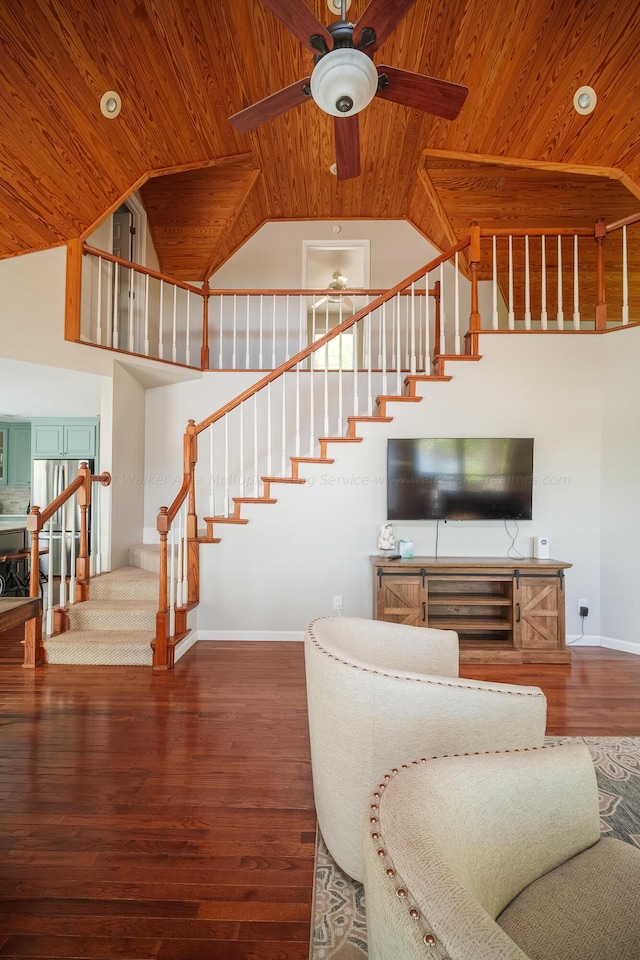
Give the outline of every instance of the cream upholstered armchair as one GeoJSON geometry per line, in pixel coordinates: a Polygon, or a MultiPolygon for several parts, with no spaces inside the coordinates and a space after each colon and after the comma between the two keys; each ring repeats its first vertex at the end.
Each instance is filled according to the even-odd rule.
{"type": "Polygon", "coordinates": [[[510,960],[637,960],[640,956],[640,849],[621,841],[600,838],[598,794],[594,769],[587,747],[579,743],[516,752],[440,758],[392,769],[384,790],[370,800],[375,808],[365,820],[365,888],[369,960],[510,960]]]}
{"type": "Polygon", "coordinates": [[[306,677],[314,791],[318,820],[324,841],[337,864],[356,880],[363,880],[361,821],[372,784],[393,763],[409,762],[415,757],[538,746],[544,742],[547,700],[537,687],[482,682],[458,678],[458,642],[457,633],[356,618],[332,617],[315,620],[307,629],[305,641],[306,677]]]}

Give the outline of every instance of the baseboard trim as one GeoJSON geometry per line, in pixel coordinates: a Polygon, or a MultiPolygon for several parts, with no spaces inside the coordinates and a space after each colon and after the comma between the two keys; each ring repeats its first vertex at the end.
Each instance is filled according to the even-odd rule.
{"type": "Polygon", "coordinates": [[[199,639],[195,631],[192,631],[175,646],[174,653],[174,662],[177,662],[197,641],[199,639]]]}
{"type": "Polygon", "coordinates": [[[594,646],[612,649],[637,655],[640,655],[640,643],[635,643],[597,635],[587,635],[579,637],[578,635],[569,635],[567,638],[567,646],[594,646]]]}
{"type": "Polygon", "coordinates": [[[232,641],[292,641],[299,642],[304,640],[304,631],[262,631],[230,630],[226,631],[222,630],[199,630],[197,636],[197,640],[232,641]]]}

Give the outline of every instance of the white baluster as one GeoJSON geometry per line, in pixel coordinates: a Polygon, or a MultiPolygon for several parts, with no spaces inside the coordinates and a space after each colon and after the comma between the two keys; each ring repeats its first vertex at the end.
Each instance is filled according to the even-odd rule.
{"type": "Polygon", "coordinates": [[[102,267],[103,261],[101,257],[98,257],[97,295],[97,306],[96,329],[96,343],[101,346],[102,343],[102,267]]]}
{"type": "Polygon", "coordinates": [[[456,355],[460,355],[461,351],[460,326],[460,307],[459,284],[459,253],[456,251],[454,259],[454,351],[456,355]]]}
{"type": "Polygon", "coordinates": [[[431,299],[429,295],[429,277],[427,273],[425,277],[425,295],[424,318],[424,372],[427,376],[430,372],[429,368],[430,352],[430,313],[431,299]]]}
{"type": "Polygon", "coordinates": [[[134,340],[134,272],[133,268],[129,268],[129,290],[128,294],[129,298],[128,321],[128,348],[129,352],[134,352],[135,345],[134,340]]]}
{"type": "Polygon", "coordinates": [[[224,319],[224,295],[220,293],[219,299],[220,307],[219,330],[219,354],[218,369],[223,370],[223,341],[224,319]]]}
{"type": "Polygon", "coordinates": [[[563,305],[562,248],[561,235],[558,233],[557,240],[557,321],[558,329],[563,329],[564,320],[563,305]]]}
{"type": "Polygon", "coordinates": [[[352,356],[353,378],[353,415],[357,416],[359,413],[359,394],[358,375],[359,371],[358,342],[358,331],[360,327],[360,320],[352,326],[352,356]]]}
{"type": "Polygon", "coordinates": [[[289,333],[290,313],[289,315],[290,307],[290,302],[289,293],[286,296],[285,321],[285,360],[288,360],[290,358],[289,347],[289,333]]]}
{"type": "Polygon", "coordinates": [[[183,530],[182,525],[184,504],[179,509],[176,519],[177,527],[177,538],[176,549],[177,553],[176,562],[176,593],[175,604],[178,609],[183,606],[182,592],[183,576],[183,557],[182,553],[183,541],[183,530]]]}
{"type": "Polygon", "coordinates": [[[60,573],[59,596],[59,607],[66,607],[67,573],[67,522],[66,513],[67,511],[65,503],[59,511],[61,528],[60,533],[60,573]]]}
{"type": "Polygon", "coordinates": [[[188,588],[189,578],[189,566],[188,562],[189,552],[187,530],[187,505],[185,504],[183,508],[184,512],[183,532],[182,567],[182,587],[181,594],[183,606],[187,606],[189,602],[189,592],[188,588]]]}
{"type": "Polygon", "coordinates": [[[281,476],[285,476],[287,472],[286,467],[286,441],[287,437],[286,426],[286,374],[283,374],[280,378],[282,385],[282,400],[281,423],[281,433],[282,437],[281,450],[281,476]]]}
{"type": "Polygon", "coordinates": [[[246,337],[245,360],[245,369],[249,370],[251,366],[250,359],[250,337],[251,339],[250,330],[250,298],[248,294],[246,296],[246,337]]]}
{"type": "MultiPolygon", "coordinates": [[[[70,535],[70,576],[68,594],[68,605],[75,603],[76,595],[76,502],[75,495],[71,503],[70,519],[71,524],[70,535]]],[[[94,556],[96,547],[94,537],[94,532],[90,527],[89,538],[91,550],[90,555],[90,577],[95,575],[95,571],[94,556]]],[[[91,528],[93,527],[95,518],[95,506],[98,496],[96,489],[92,502],[90,513],[91,528]]]]}
{"type": "Polygon", "coordinates": [[[373,409],[372,372],[372,356],[373,350],[371,333],[373,326],[373,318],[370,312],[364,317],[366,334],[366,356],[365,356],[367,372],[367,403],[366,407],[367,415],[372,415],[373,409]]]}
{"type": "Polygon", "coordinates": [[[119,302],[118,291],[119,263],[114,263],[114,292],[112,308],[113,308],[112,327],[112,348],[119,349],[119,302]]]}
{"type": "Polygon", "coordinates": [[[525,309],[524,313],[525,329],[531,329],[530,289],[530,267],[529,244],[529,236],[525,234],[525,309]]]}
{"type": "Polygon", "coordinates": [[[382,344],[382,361],[381,366],[382,374],[381,378],[382,388],[382,394],[387,396],[387,359],[386,336],[386,301],[382,305],[382,336],[381,340],[382,344]]]}
{"type": "Polygon", "coordinates": [[[379,325],[378,338],[378,368],[382,370],[383,364],[383,357],[386,341],[386,332],[384,328],[385,318],[384,308],[383,310],[378,310],[379,325]]]}
{"type": "Polygon", "coordinates": [[[232,369],[236,369],[237,365],[236,361],[237,339],[237,295],[233,294],[233,319],[232,342],[232,369]]]}
{"type": "Polygon", "coordinates": [[[401,353],[401,326],[400,322],[401,312],[401,307],[400,294],[399,291],[395,298],[396,314],[397,318],[396,339],[396,357],[397,361],[396,366],[396,395],[400,395],[402,391],[401,353]]]}
{"type": "Polygon", "coordinates": [[[274,294],[272,297],[272,341],[271,364],[271,369],[275,369],[277,365],[276,360],[276,298],[274,294]]]}
{"type": "Polygon", "coordinates": [[[224,515],[229,517],[230,509],[230,501],[229,486],[230,478],[229,473],[230,469],[229,460],[229,414],[224,415],[224,515]]]}
{"type": "Polygon", "coordinates": [[[47,585],[47,603],[45,621],[45,631],[48,636],[53,635],[53,605],[54,583],[53,573],[54,559],[53,522],[53,516],[49,521],[49,559],[47,585]]]}
{"type": "Polygon", "coordinates": [[[444,276],[444,263],[440,262],[440,318],[441,336],[439,348],[442,355],[446,354],[446,317],[445,304],[446,302],[444,276]]]}
{"type": "MultiPolygon", "coordinates": [[[[328,438],[329,434],[329,397],[328,380],[329,358],[329,346],[325,343],[324,348],[324,420],[323,435],[328,438]]],[[[325,334],[328,333],[329,328],[328,305],[328,299],[325,305],[325,334]]]]}
{"type": "Polygon", "coordinates": [[[269,383],[266,388],[267,394],[267,476],[273,476],[272,467],[272,429],[271,406],[271,383],[269,383]]]}
{"type": "Polygon", "coordinates": [[[149,356],[149,281],[150,279],[148,273],[145,278],[145,299],[144,322],[144,352],[145,356],[149,356]]]}
{"type": "Polygon", "coordinates": [[[579,293],[579,275],[578,252],[578,236],[574,234],[574,300],[573,325],[576,330],[580,329],[579,293]]]}
{"type": "Polygon", "coordinates": [[[627,227],[625,223],[622,229],[622,255],[623,259],[622,264],[623,295],[622,312],[621,316],[622,324],[628,324],[629,320],[628,274],[627,249],[627,227]]]}
{"type": "Polygon", "coordinates": [[[169,547],[170,551],[169,574],[169,637],[175,636],[175,590],[176,584],[175,580],[176,576],[175,563],[176,558],[174,524],[172,524],[169,533],[169,547]]]}
{"type": "Polygon", "coordinates": [[[515,327],[514,299],[513,255],[513,240],[512,235],[509,235],[508,240],[508,294],[509,298],[508,315],[508,327],[513,330],[515,327]]]}
{"type": "Polygon", "coordinates": [[[214,429],[212,425],[209,428],[210,443],[209,450],[209,467],[210,471],[209,494],[209,515],[214,517],[215,513],[214,482],[214,429]]]}
{"type": "Polygon", "coordinates": [[[259,303],[259,369],[263,369],[263,300],[263,296],[261,293],[259,303]]]}
{"type": "Polygon", "coordinates": [[[242,403],[238,407],[239,415],[239,495],[242,499],[245,495],[244,456],[244,404],[242,403]]]}
{"type": "Polygon", "coordinates": [[[188,289],[186,292],[186,321],[185,344],[185,363],[190,366],[190,301],[191,293],[188,289]]]}
{"type": "Polygon", "coordinates": [[[172,327],[172,358],[173,362],[177,362],[177,287],[174,283],[173,288],[173,304],[172,327]]]}
{"type": "Polygon", "coordinates": [[[498,303],[497,261],[497,238],[495,234],[492,237],[492,329],[497,330],[499,326],[498,303]]]}
{"type": "Polygon", "coordinates": [[[164,346],[163,339],[163,324],[164,302],[164,282],[161,278],[160,282],[159,303],[159,322],[158,345],[158,358],[163,359],[164,346]]]}
{"type": "Polygon", "coordinates": [[[253,482],[254,496],[259,497],[260,480],[259,471],[258,442],[258,395],[256,392],[253,397],[254,402],[253,407],[253,418],[254,422],[253,439],[253,457],[254,467],[253,482]]]}
{"type": "Polygon", "coordinates": [[[545,330],[548,328],[547,297],[546,257],[546,239],[544,234],[541,238],[541,328],[545,330]]]}
{"type": "Polygon", "coordinates": [[[411,374],[416,374],[417,369],[416,362],[416,325],[415,302],[415,282],[412,282],[411,287],[411,351],[410,364],[409,366],[411,374]]]}
{"type": "Polygon", "coordinates": [[[312,352],[309,357],[310,372],[309,373],[309,456],[313,458],[315,447],[315,379],[314,364],[315,352],[312,352]]]}

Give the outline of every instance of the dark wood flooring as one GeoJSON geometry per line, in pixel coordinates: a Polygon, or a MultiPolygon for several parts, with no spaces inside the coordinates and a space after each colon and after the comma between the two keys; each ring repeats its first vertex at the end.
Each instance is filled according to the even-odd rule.
{"type": "MultiPolygon", "coordinates": [[[[199,643],[170,673],[154,675],[145,668],[48,667],[31,673],[12,663],[0,663],[0,958],[99,958],[103,960],[302,960],[308,953],[315,824],[306,718],[302,645],[293,643],[199,643]]],[[[640,657],[592,648],[576,648],[572,666],[464,666],[463,675],[540,684],[549,697],[549,734],[640,735],[640,657]]]]}

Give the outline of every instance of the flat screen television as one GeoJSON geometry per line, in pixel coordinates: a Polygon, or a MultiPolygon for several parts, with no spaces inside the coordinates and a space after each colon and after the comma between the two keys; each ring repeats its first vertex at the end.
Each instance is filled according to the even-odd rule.
{"type": "Polygon", "coordinates": [[[532,516],[533,460],[533,438],[412,438],[388,440],[387,475],[387,520],[530,520],[532,516]]]}

